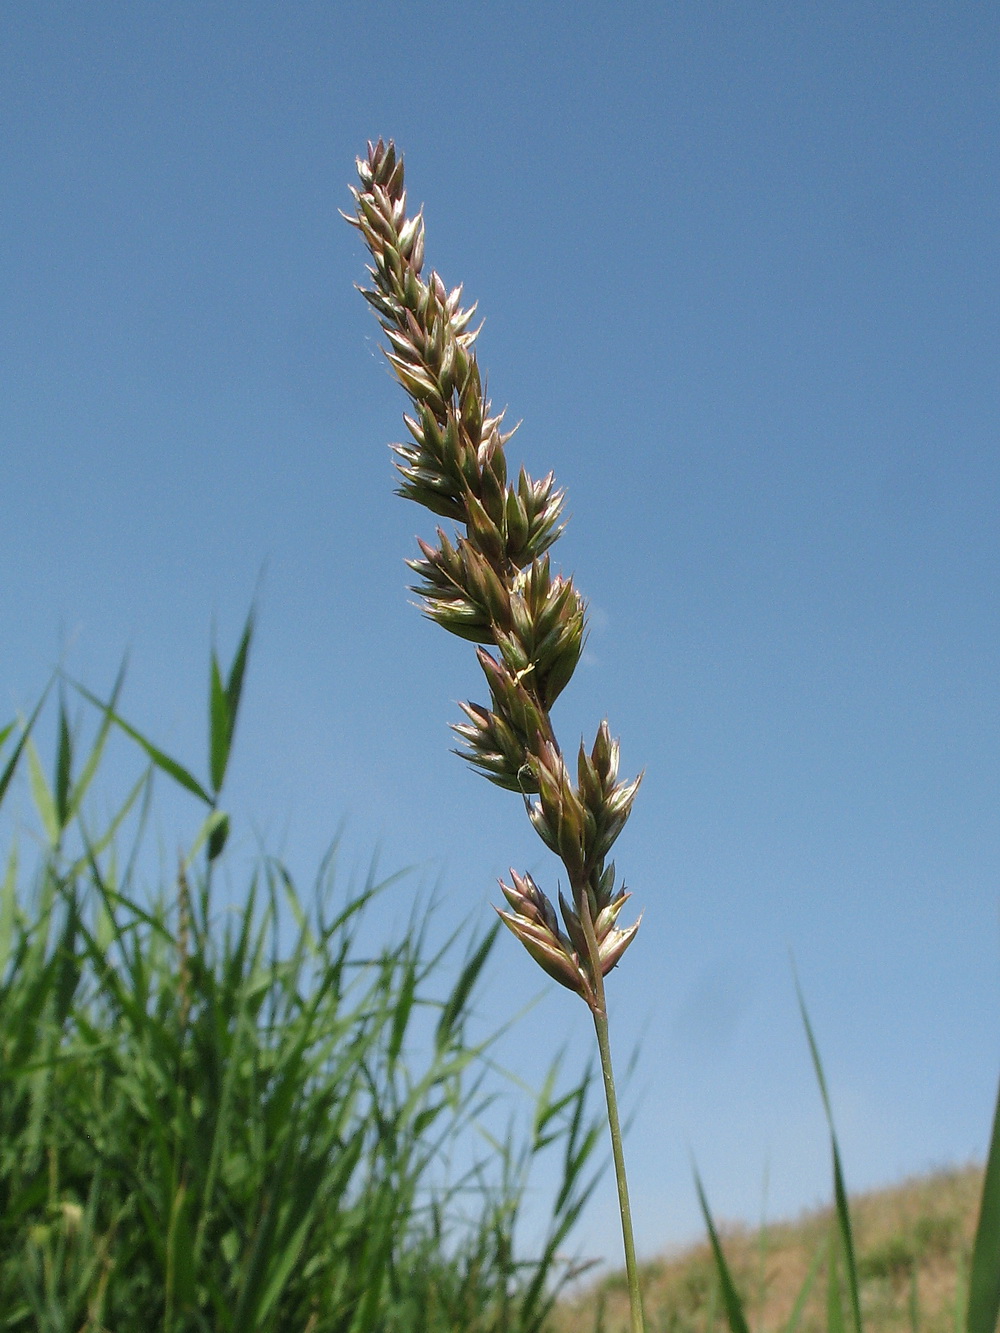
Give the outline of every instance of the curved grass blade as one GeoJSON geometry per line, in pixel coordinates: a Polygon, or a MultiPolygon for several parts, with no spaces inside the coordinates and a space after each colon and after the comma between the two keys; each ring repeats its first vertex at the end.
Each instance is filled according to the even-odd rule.
{"type": "Polygon", "coordinates": [[[11,953],[15,922],[18,916],[17,882],[18,860],[18,850],[16,844],[11,847],[3,880],[0,884],[0,982],[3,979],[11,953]]]}
{"type": "Polygon", "coordinates": [[[998,1097],[993,1123],[990,1148],[985,1173],[979,1219],[975,1238],[971,1270],[968,1278],[969,1294],[966,1324],[968,1333],[995,1333],[1000,1315],[1000,1091],[998,1097]]]}
{"type": "MultiPolygon", "coordinates": [[[[111,717],[105,712],[89,755],[69,796],[68,812],[70,816],[78,812],[83,798],[98,770],[112,723],[111,717]]],[[[125,677],[125,663],[123,662],[115,681],[109,702],[110,708],[115,710],[125,677]]]]}
{"type": "Polygon", "coordinates": [[[209,752],[211,785],[217,797],[223,784],[232,746],[248,655],[254,629],[254,611],[251,607],[242,636],[225,682],[214,648],[211,654],[209,719],[210,739],[209,752]]]}
{"type": "Polygon", "coordinates": [[[210,779],[213,790],[218,793],[224,779],[229,750],[230,722],[228,700],[215,650],[211,653],[210,674],[209,725],[210,735],[209,758],[210,779]]]}
{"type": "Polygon", "coordinates": [[[796,1298],[790,1317],[784,1328],[784,1333],[796,1333],[807,1301],[822,1263],[827,1246],[821,1242],[817,1247],[814,1253],[804,1280],[796,1298]]]}
{"type": "Polygon", "coordinates": [[[966,1254],[959,1250],[957,1257],[957,1267],[955,1297],[953,1305],[953,1323],[954,1333],[963,1333],[967,1316],[968,1294],[968,1263],[966,1254]]]}
{"type": "Polygon", "coordinates": [[[43,771],[41,760],[33,740],[29,739],[27,743],[30,788],[33,801],[50,846],[55,849],[60,839],[61,829],[54,796],[43,771]]]}
{"type": "Polygon", "coordinates": [[[696,1188],[700,1204],[706,1223],[729,1325],[731,1333],[750,1333],[749,1327],[743,1308],[742,1302],[734,1282],[722,1249],[699,1174],[696,1169],[694,1173],[696,1188]]]}
{"type": "MultiPolygon", "coordinates": [[[[33,727],[48,694],[49,686],[47,686],[24,727],[17,744],[0,777],[0,802],[1,804],[15,771],[21,755],[27,743],[33,727]]],[[[6,726],[0,734],[0,747],[4,744],[16,724],[12,723],[6,726]]]]}
{"type": "Polygon", "coordinates": [[[498,922],[486,934],[465,964],[440,1016],[436,1032],[436,1046],[439,1051],[447,1045],[459,1020],[465,1013],[468,1000],[496,940],[499,930],[498,922]]]}
{"type": "Polygon", "coordinates": [[[226,686],[227,701],[230,720],[230,741],[231,741],[238,713],[247,661],[254,630],[255,619],[254,607],[250,608],[240,643],[231,665],[226,686]]]}
{"type": "Polygon", "coordinates": [[[61,697],[59,706],[58,741],[54,791],[55,811],[60,831],[65,830],[72,811],[71,797],[72,751],[72,739],[65,707],[65,701],[61,697]]]}
{"type": "Polygon", "coordinates": [[[841,1240],[834,1229],[829,1237],[828,1250],[827,1283],[827,1295],[826,1308],[827,1316],[826,1333],[846,1333],[840,1278],[840,1265],[839,1261],[842,1249],[841,1240]]]}
{"type": "Polygon", "coordinates": [[[152,762],[180,785],[211,807],[214,803],[211,797],[189,771],[158,748],[116,712],[110,703],[105,703],[78,682],[74,682],[75,686],[88,701],[101,710],[110,721],[116,725],[138,744],[152,762]]]}
{"type": "Polygon", "coordinates": [[[853,1319],[856,1333],[862,1333],[862,1323],[859,1286],[849,1206],[829,1096],[818,1048],[810,1022],[801,988],[793,967],[793,972],[798,1001],[822,1098],[831,1139],[836,1213],[853,1319]]]}
{"type": "Polygon", "coordinates": [[[119,829],[135,805],[139,797],[151,782],[152,770],[147,768],[133,786],[122,804],[101,834],[95,839],[91,839],[81,816],[80,827],[86,851],[66,871],[66,881],[72,881],[95,858],[111,845],[119,829]]]}

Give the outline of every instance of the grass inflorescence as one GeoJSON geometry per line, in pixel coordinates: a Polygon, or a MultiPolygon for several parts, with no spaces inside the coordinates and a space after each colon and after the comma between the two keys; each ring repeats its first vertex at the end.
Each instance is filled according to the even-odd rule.
{"type": "Polygon", "coordinates": [[[608,1029],[605,979],[635,938],[639,923],[621,929],[617,922],[630,896],[608,857],[630,814],[641,779],[618,781],[619,748],[604,720],[590,749],[580,742],[574,776],[555,735],[549,711],[575,672],[585,640],[585,605],[572,580],[552,571],[549,550],[560,536],[564,496],[551,475],[536,481],[522,467],[516,481],[508,481],[503,411],[493,415],[475,353],[474,306],[462,308],[462,287],[448,288],[434,270],[424,277],[425,234],[422,213],[408,216],[403,158],[380,138],[357,163],[360,188],[352,188],[356,212],[346,219],[361,232],[372,260],[368,270],[373,285],[362,292],[375,311],[389,344],[386,355],[413,408],[404,419],[411,440],[395,445],[400,494],[462,527],[451,537],[438,527],[435,545],[420,539],[421,558],[409,560],[425,615],[452,633],[474,643],[491,702],[462,704],[467,721],[456,726],[463,757],[495,784],[520,795],[532,826],[566,871],[567,892],[558,891],[559,910],[530,874],[511,871],[509,884],[500,882],[508,907],[499,916],[543,970],[586,1002],[593,1016],[604,1083],[632,1305],[632,1333],[643,1331],[635,1250],[608,1029]]]}

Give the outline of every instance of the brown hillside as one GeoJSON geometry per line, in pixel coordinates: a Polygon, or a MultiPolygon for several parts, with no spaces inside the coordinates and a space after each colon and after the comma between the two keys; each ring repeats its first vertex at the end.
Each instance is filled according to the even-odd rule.
{"type": "MultiPolygon", "coordinates": [[[[982,1169],[970,1166],[946,1170],[851,1198],[851,1212],[866,1333],[893,1333],[916,1329],[920,1333],[952,1333],[962,1322],[955,1317],[963,1302],[962,1275],[967,1271],[982,1185],[982,1169]]],[[[752,1333],[776,1333],[786,1327],[811,1271],[814,1275],[800,1314],[799,1333],[819,1333],[826,1328],[826,1250],[834,1219],[829,1208],[756,1230],[722,1225],[723,1248],[741,1294],[752,1333]]],[[[643,1286],[648,1333],[721,1333],[725,1327],[708,1240],[643,1265],[643,1286]]],[[[623,1273],[612,1273],[560,1307],[552,1328],[558,1333],[628,1333],[628,1310],[623,1273]]]]}

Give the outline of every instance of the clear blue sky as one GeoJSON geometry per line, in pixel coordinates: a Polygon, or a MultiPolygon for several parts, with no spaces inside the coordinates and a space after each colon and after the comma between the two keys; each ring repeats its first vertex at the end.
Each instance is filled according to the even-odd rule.
{"type": "MultiPolygon", "coordinates": [[[[361,241],[337,216],[367,137],[393,136],[406,155],[411,202],[426,204],[428,260],[488,317],[479,348],[494,400],[524,422],[509,454],[568,487],[572,524],[556,552],[593,605],[588,655],[557,711],[567,746],[608,715],[627,769],[647,776],[617,859],[645,914],[641,934],[611,983],[619,1053],[642,1041],[642,1061],[628,1088],[637,1227],[644,1253],[698,1231],[689,1154],[694,1153],[719,1214],[755,1219],[767,1185],[772,1216],[829,1196],[828,1147],[790,979],[792,949],[822,1045],[850,1183],[858,1189],[983,1154],[1000,1065],[1000,608],[998,604],[998,102],[1000,10],[977,3],[273,4],[8,3],[0,35],[0,436],[3,711],[29,703],[59,657],[98,690],[131,651],[126,712],[187,762],[202,766],[207,641],[230,652],[264,564],[259,630],[229,793],[236,858],[262,835],[305,879],[342,818],[353,863],[418,864],[451,914],[489,921],[497,876],[513,863],[554,889],[555,870],[518,807],[448,753],[457,699],[483,694],[473,655],[409,606],[403,559],[432,522],[394,495],[389,453],[405,402],[379,354],[376,324],[352,285],[364,277],[361,241]]],[[[506,941],[489,985],[491,1019],[544,990],[507,1056],[530,1079],[563,1041],[588,1042],[587,1013],[506,941]]],[[[593,1204],[578,1239],[587,1253],[618,1253],[610,1185],[593,1204]]],[[[168,847],[192,825],[190,810],[163,831],[168,847]]]]}

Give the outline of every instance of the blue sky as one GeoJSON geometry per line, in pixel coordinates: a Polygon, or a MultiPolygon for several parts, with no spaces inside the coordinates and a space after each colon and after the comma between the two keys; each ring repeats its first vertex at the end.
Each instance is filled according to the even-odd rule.
{"type": "MultiPolygon", "coordinates": [[[[478,348],[494,400],[523,422],[509,456],[567,486],[572,522],[556,553],[592,604],[589,650],[555,718],[569,749],[607,714],[628,769],[647,776],[617,857],[645,922],[610,989],[620,1058],[641,1041],[641,1061],[627,1088],[638,1237],[645,1254],[698,1232],[691,1154],[722,1217],[788,1214],[829,1196],[828,1147],[791,981],[793,951],[824,1055],[850,1184],[859,1189],[984,1153],[1000,1062],[1000,713],[998,709],[998,70],[1000,13],[981,4],[260,4],[8,4],[0,40],[0,466],[4,712],[29,704],[58,659],[99,690],[130,652],[126,712],[188,764],[203,766],[207,643],[230,652],[261,574],[258,633],[228,797],[235,817],[234,866],[264,838],[306,879],[341,820],[354,864],[415,865],[450,916],[489,921],[496,877],[514,864],[555,888],[555,870],[515,801],[476,777],[448,752],[457,699],[483,694],[472,652],[422,619],[409,603],[403,559],[433,521],[395,496],[388,450],[405,404],[378,351],[377,325],[352,286],[364,278],[361,241],[337,216],[367,137],[392,136],[406,155],[411,203],[426,205],[428,262],[478,302],[487,322],[478,348]]],[[[542,993],[504,1054],[529,1081],[561,1045],[586,1050],[588,1014],[509,942],[496,959],[485,1018],[502,1020],[542,993]]],[[[614,1257],[618,1244],[610,1182],[580,1228],[580,1248],[614,1257]]],[[[191,832],[194,812],[179,807],[165,844],[191,832]]],[[[385,924],[405,921],[405,895],[385,924]]]]}

